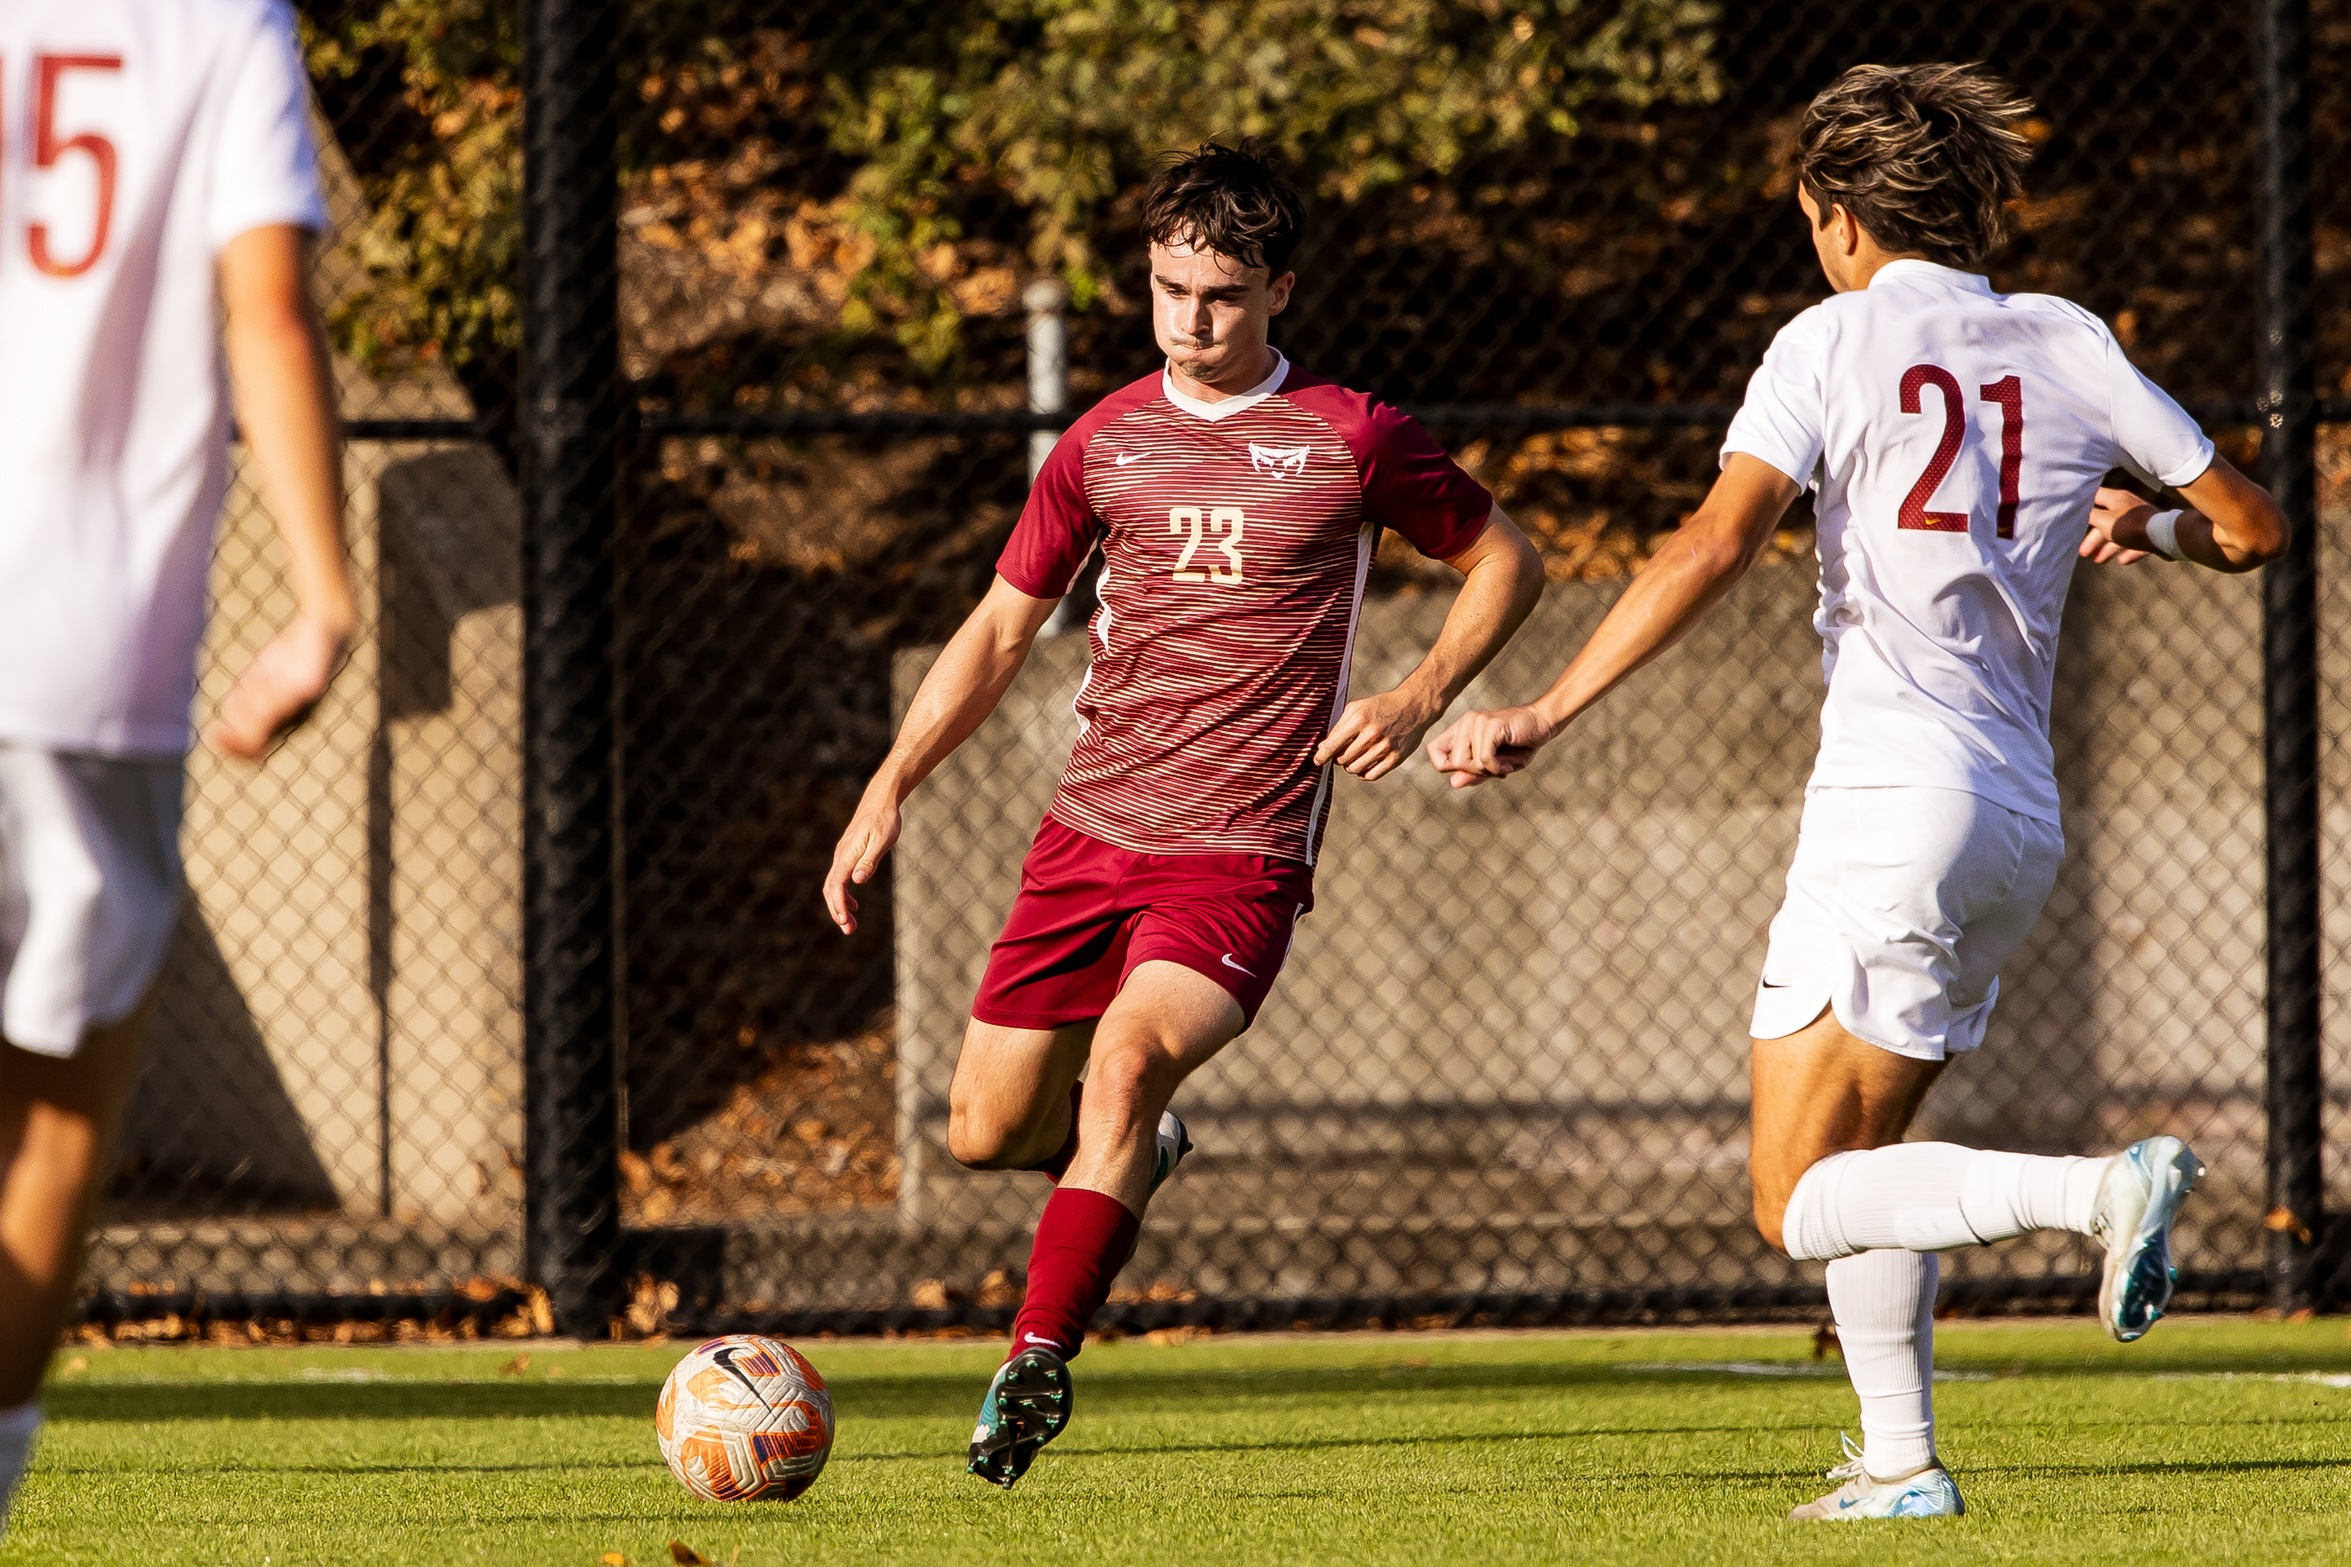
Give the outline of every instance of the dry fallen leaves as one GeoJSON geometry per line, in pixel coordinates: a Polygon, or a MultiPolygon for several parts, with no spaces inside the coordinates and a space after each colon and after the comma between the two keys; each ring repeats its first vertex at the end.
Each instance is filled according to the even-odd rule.
{"type": "Polygon", "coordinates": [[[674,1539],[668,1542],[668,1548],[673,1562],[680,1567],[712,1567],[711,1563],[693,1548],[681,1541],[674,1539]]]}

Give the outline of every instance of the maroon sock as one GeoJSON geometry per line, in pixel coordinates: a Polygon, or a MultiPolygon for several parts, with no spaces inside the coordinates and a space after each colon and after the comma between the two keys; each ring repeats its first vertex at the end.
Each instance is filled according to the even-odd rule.
{"type": "Polygon", "coordinates": [[[1134,1253],[1140,1219],[1116,1198],[1086,1189],[1059,1187],[1049,1196],[1033,1242],[1025,1296],[1012,1328],[1012,1355],[1035,1345],[1051,1348],[1065,1359],[1074,1358],[1082,1346],[1085,1331],[1106,1300],[1114,1277],[1134,1253]]]}
{"type": "Polygon", "coordinates": [[[1079,1113],[1083,1086],[1081,1082],[1073,1084],[1070,1094],[1070,1116],[1068,1132],[1060,1149],[1046,1160],[1023,1168],[1047,1174],[1057,1183],[1066,1172],[1077,1150],[1079,1113]]]}

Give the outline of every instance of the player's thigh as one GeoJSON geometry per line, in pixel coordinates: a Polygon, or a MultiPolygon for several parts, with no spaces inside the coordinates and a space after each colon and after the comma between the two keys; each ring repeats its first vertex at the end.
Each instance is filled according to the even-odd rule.
{"type": "Polygon", "coordinates": [[[1088,1099],[1139,1098],[1155,1114],[1177,1085],[1241,1034],[1247,1023],[1241,1004],[1226,987],[1189,964],[1153,958],[1139,963],[1130,973],[1095,1034],[1088,1077],[1088,1099]]]}
{"type": "Polygon", "coordinates": [[[959,1133],[983,1143],[1016,1140],[1058,1112],[1084,1067],[1098,1023],[1088,1020],[1049,1029],[1028,1029],[991,1024],[975,1018],[969,1023],[950,1089],[951,1116],[959,1133]]]}
{"type": "Polygon", "coordinates": [[[1843,1027],[1832,1012],[1824,1011],[1812,1024],[1789,1035],[1751,1042],[1752,1111],[1750,1165],[1758,1208],[1776,1213],[1806,1169],[1829,1154],[1899,1142],[1946,1062],[1902,1055],[1857,1037],[1843,1027]]]}

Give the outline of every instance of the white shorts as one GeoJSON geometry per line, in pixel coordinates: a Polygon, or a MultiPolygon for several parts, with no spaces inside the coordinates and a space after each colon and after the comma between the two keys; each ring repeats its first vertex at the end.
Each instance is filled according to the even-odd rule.
{"type": "Polygon", "coordinates": [[[162,968],[178,918],[183,886],[179,844],[183,764],[64,753],[0,740],[0,1038],[22,1049],[58,1058],[73,1056],[88,1030],[122,1021],[135,1012],[162,968]]]}
{"type": "Polygon", "coordinates": [[[1781,1038],[1807,1027],[1829,1008],[1849,1034],[1904,1056],[1931,1061],[1980,1046],[1998,993],[1998,972],[2035,924],[2054,884],[2064,845],[2061,828],[1972,794],[1932,787],[1818,788],[1807,797],[1785,902],[1773,924],[1750,1032],[1757,1039],[1781,1038]]]}

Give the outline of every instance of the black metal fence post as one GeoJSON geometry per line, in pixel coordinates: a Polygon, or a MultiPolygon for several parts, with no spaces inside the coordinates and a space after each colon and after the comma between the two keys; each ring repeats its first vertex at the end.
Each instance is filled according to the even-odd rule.
{"type": "Polygon", "coordinates": [[[2267,1085],[2270,1303],[2284,1311],[2310,1305],[2313,1244],[2321,1230],[2319,786],[2315,380],[2309,146],[2310,137],[2308,0],[2258,0],[2256,101],[2260,135],[2260,416],[2266,481],[2296,532],[2291,552],[2265,573],[2263,602],[2267,873],[2267,1085]]]}
{"type": "Polygon", "coordinates": [[[617,305],[617,40],[622,8],[612,0],[528,0],[526,27],[522,465],[524,472],[525,1057],[527,1080],[527,1268],[548,1293],[559,1332],[599,1336],[619,1305],[614,950],[614,547],[621,416],[617,305]]]}

